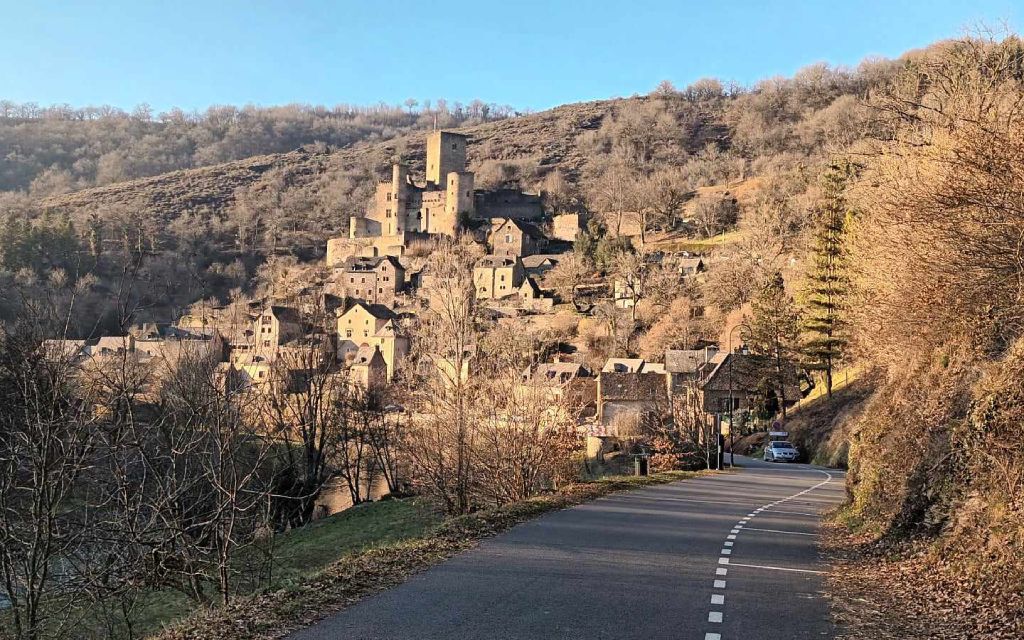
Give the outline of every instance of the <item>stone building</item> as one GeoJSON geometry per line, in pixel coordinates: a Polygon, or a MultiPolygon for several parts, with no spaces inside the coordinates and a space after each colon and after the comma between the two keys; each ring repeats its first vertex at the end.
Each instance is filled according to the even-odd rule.
{"type": "Polygon", "coordinates": [[[597,389],[597,422],[607,428],[608,435],[627,437],[639,435],[648,427],[663,419],[670,409],[665,375],[657,373],[603,372],[598,376],[597,389]]]}
{"type": "Polygon", "coordinates": [[[357,350],[349,365],[350,378],[364,389],[370,391],[374,391],[384,387],[388,378],[388,369],[384,357],[377,346],[364,345],[357,350]]]}
{"type": "Polygon", "coordinates": [[[402,255],[411,243],[440,235],[453,236],[470,221],[494,218],[539,219],[543,214],[541,194],[526,194],[515,189],[479,190],[474,189],[474,174],[467,170],[467,136],[449,131],[433,131],[428,136],[426,148],[426,173],[423,182],[415,182],[404,164],[393,164],[390,178],[378,182],[371,203],[364,215],[350,217],[348,235],[330,239],[327,246],[327,265],[334,268],[351,255],[402,255]]]}
{"type": "Polygon", "coordinates": [[[392,256],[365,257],[351,256],[344,261],[340,269],[340,279],[346,297],[372,304],[381,304],[393,306],[396,295],[404,289],[405,281],[405,270],[399,261],[392,256]]]}
{"type": "Polygon", "coordinates": [[[393,378],[397,365],[409,352],[410,342],[408,338],[401,334],[396,322],[397,318],[393,311],[382,305],[357,302],[337,317],[338,358],[344,362],[351,362],[361,347],[376,347],[380,352],[386,365],[388,381],[393,378]]]}
{"type": "Polygon", "coordinates": [[[477,298],[482,300],[503,298],[507,296],[519,293],[525,278],[525,273],[521,260],[516,256],[501,256],[489,255],[481,258],[475,265],[473,277],[477,298]]]}
{"type": "Polygon", "coordinates": [[[548,244],[544,235],[535,225],[512,218],[505,218],[492,220],[492,228],[487,240],[492,254],[497,255],[525,257],[535,254],[548,244]]]}
{"type": "Polygon", "coordinates": [[[292,341],[301,338],[303,334],[303,326],[298,310],[291,307],[275,305],[268,305],[248,323],[236,326],[227,341],[228,361],[234,364],[240,364],[244,362],[273,362],[280,353],[283,346],[292,341]]]}

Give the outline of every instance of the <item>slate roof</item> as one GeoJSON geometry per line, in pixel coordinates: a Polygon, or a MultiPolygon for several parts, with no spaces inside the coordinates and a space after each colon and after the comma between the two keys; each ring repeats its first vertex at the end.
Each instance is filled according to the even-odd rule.
{"type": "Polygon", "coordinates": [[[695,373],[709,363],[717,351],[710,351],[703,349],[695,349],[693,350],[666,350],[665,357],[665,368],[667,372],[689,374],[695,373]]]}
{"type": "Polygon", "coordinates": [[[347,271],[364,272],[374,271],[385,261],[389,262],[397,269],[401,269],[402,265],[395,257],[388,255],[383,256],[351,256],[346,259],[343,264],[343,268],[347,271]]]}
{"type": "Polygon", "coordinates": [[[486,255],[477,260],[476,267],[491,268],[504,267],[513,266],[516,262],[515,258],[495,255],[486,255]]]}
{"type": "Polygon", "coordinates": [[[523,264],[526,269],[538,269],[544,267],[552,267],[557,265],[562,258],[560,254],[537,254],[528,256],[521,258],[523,264]]]}
{"type": "Polygon", "coordinates": [[[616,368],[625,368],[628,372],[635,373],[640,372],[646,361],[641,358],[609,358],[602,369],[602,372],[616,372],[616,368]]]}
{"type": "Polygon", "coordinates": [[[600,398],[604,401],[613,400],[642,401],[664,401],[667,394],[665,376],[657,373],[621,373],[601,372],[599,379],[600,398]]]}
{"type": "Polygon", "coordinates": [[[389,320],[397,317],[394,311],[386,305],[380,304],[371,304],[360,301],[354,301],[341,315],[347,313],[357,306],[365,308],[373,317],[382,320],[389,320]]]}
{"type": "MultiPolygon", "coordinates": [[[[774,360],[768,356],[749,354],[725,354],[718,360],[716,367],[710,374],[704,384],[704,389],[714,391],[728,391],[730,387],[730,370],[731,368],[732,386],[733,391],[753,393],[764,379],[774,380],[776,375],[774,360]]],[[[783,366],[787,385],[787,397],[795,400],[799,395],[799,381],[796,367],[790,362],[783,366]]]]}

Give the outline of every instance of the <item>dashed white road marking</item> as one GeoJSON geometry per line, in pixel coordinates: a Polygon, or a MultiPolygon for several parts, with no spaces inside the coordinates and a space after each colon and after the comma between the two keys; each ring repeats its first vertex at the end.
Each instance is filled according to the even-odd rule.
{"type": "MultiPolygon", "coordinates": [[[[730,563],[730,556],[738,534],[748,522],[752,518],[761,513],[800,515],[818,517],[821,513],[808,513],[780,511],[773,509],[779,505],[804,495],[820,487],[828,484],[834,477],[828,472],[819,471],[827,476],[826,480],[793,495],[771,502],[764,504],[742,518],[732,527],[720,552],[718,564],[732,566],[816,574],[825,573],[821,571],[771,566],[730,563]]],[[[816,535],[812,533],[798,532],[748,527],[748,530],[810,536],[816,535]]],[[[724,613],[720,611],[708,611],[708,623],[722,623],[724,613]]],[[[717,593],[712,593],[710,603],[714,605],[721,606],[725,604],[725,595],[717,593]]],[[[708,631],[705,635],[705,640],[721,640],[721,634],[708,631]]],[[[726,580],[717,578],[714,582],[714,589],[726,589],[726,580]]],[[[719,565],[716,569],[716,576],[727,576],[728,568],[719,565]]]]}

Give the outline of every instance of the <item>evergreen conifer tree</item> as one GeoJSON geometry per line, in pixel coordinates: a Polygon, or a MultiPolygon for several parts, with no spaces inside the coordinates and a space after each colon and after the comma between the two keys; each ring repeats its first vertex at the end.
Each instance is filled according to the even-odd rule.
{"type": "Polygon", "coordinates": [[[851,213],[845,197],[846,188],[852,169],[848,163],[833,163],[823,177],[824,203],[817,221],[812,268],[808,275],[807,298],[807,313],[803,328],[806,335],[803,350],[807,369],[822,372],[827,395],[831,399],[835,366],[842,358],[845,345],[842,316],[848,285],[845,269],[845,234],[851,213]]]}

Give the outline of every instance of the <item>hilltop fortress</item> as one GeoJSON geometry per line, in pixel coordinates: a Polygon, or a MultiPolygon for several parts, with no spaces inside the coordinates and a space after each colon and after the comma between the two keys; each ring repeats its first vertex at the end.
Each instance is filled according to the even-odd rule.
{"type": "Polygon", "coordinates": [[[524,193],[514,189],[478,190],[474,188],[474,173],[467,170],[467,136],[447,131],[433,131],[428,135],[425,180],[421,183],[414,181],[405,165],[393,164],[391,178],[378,182],[373,200],[365,214],[351,217],[348,236],[329,239],[327,249],[327,266],[339,266],[345,259],[354,256],[401,256],[412,241],[439,236],[453,236],[477,221],[500,217],[534,221],[543,215],[540,194],[524,193]]]}

